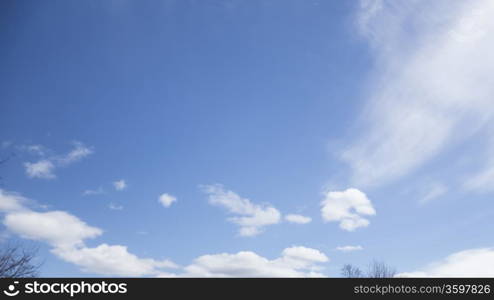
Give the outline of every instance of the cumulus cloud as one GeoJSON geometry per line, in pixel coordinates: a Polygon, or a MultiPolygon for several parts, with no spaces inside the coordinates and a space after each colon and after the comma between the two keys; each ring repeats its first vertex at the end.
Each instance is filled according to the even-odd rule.
{"type": "Polygon", "coordinates": [[[322,217],[325,222],[340,222],[340,226],[343,230],[352,231],[360,227],[364,227],[368,226],[370,222],[362,216],[371,216],[377,214],[371,202],[364,193],[357,189],[351,188],[344,191],[330,191],[325,194],[325,198],[321,203],[322,208],[321,209],[322,217]]]}
{"type": "Polygon", "coordinates": [[[448,146],[457,145],[477,133],[485,134],[485,128],[493,126],[494,107],[491,102],[494,91],[494,78],[491,74],[494,67],[494,58],[490,53],[494,52],[494,2],[487,0],[477,0],[452,3],[446,0],[432,1],[421,0],[396,2],[392,1],[366,0],[361,2],[361,10],[357,21],[359,30],[369,42],[376,59],[376,69],[373,74],[365,108],[359,121],[361,132],[341,153],[341,158],[351,166],[353,183],[360,186],[383,184],[408,174],[438,155],[448,146]]]}
{"type": "MultiPolygon", "coordinates": [[[[27,174],[29,178],[52,179],[56,177],[54,173],[55,169],[59,167],[64,167],[69,165],[80,160],[85,157],[93,153],[93,150],[87,147],[83,144],[79,142],[73,142],[74,147],[68,154],[60,156],[53,156],[48,158],[44,158],[36,162],[25,162],[24,165],[27,174]]],[[[31,145],[29,146],[24,146],[24,150],[44,156],[47,149],[40,145],[31,145]]]]}
{"type": "Polygon", "coordinates": [[[127,188],[127,185],[125,180],[123,179],[119,180],[118,180],[114,182],[113,181],[113,185],[115,189],[115,190],[120,191],[121,191],[127,188]]]}
{"type": "Polygon", "coordinates": [[[200,277],[323,277],[324,275],[320,273],[321,267],[319,264],[328,262],[329,260],[326,255],[315,249],[298,246],[296,246],[283,250],[281,257],[271,260],[250,251],[242,251],[235,254],[225,253],[201,256],[194,260],[193,264],[186,267],[183,276],[200,277]]]}
{"type": "Polygon", "coordinates": [[[26,210],[28,211],[13,212],[6,215],[4,219],[3,223],[8,229],[24,238],[28,239],[44,241],[56,247],[63,247],[81,245],[84,239],[93,238],[102,234],[101,230],[97,228],[89,226],[78,218],[63,211],[37,212],[26,210]]]}
{"type": "Polygon", "coordinates": [[[55,166],[51,161],[47,160],[40,160],[40,161],[33,163],[28,162],[24,163],[24,165],[26,170],[26,174],[31,178],[52,179],[56,177],[54,173],[53,172],[55,168],[55,166]]]}
{"type": "Polygon", "coordinates": [[[225,190],[222,185],[205,185],[201,187],[204,192],[209,195],[209,202],[210,204],[223,207],[227,209],[230,214],[240,215],[227,219],[231,222],[240,226],[239,232],[240,236],[254,236],[259,234],[263,231],[263,227],[270,225],[279,223],[281,219],[281,214],[275,207],[268,205],[260,205],[252,203],[249,199],[243,198],[232,191],[225,190]]]}
{"type": "Polygon", "coordinates": [[[116,204],[112,202],[110,204],[109,202],[108,208],[111,210],[123,210],[123,206],[121,205],[116,204]]]}
{"type": "Polygon", "coordinates": [[[350,252],[359,251],[363,250],[363,247],[359,245],[355,246],[347,245],[349,246],[339,246],[335,249],[342,252],[350,252]]]}
{"type": "Polygon", "coordinates": [[[291,223],[302,224],[306,224],[311,222],[313,220],[309,217],[303,216],[304,215],[292,214],[287,214],[289,215],[285,215],[285,220],[291,223]]]}
{"type": "Polygon", "coordinates": [[[158,201],[165,207],[170,207],[172,204],[173,203],[177,201],[176,197],[173,196],[165,193],[164,193],[159,197],[158,201]]]}
{"type": "Polygon", "coordinates": [[[139,257],[129,252],[126,246],[102,244],[95,247],[89,247],[85,244],[85,240],[98,237],[104,232],[96,227],[90,226],[75,216],[63,211],[36,212],[25,206],[27,199],[16,193],[0,190],[0,212],[4,213],[3,223],[10,233],[16,234],[23,238],[45,242],[52,247],[51,252],[63,260],[77,265],[84,271],[97,274],[111,276],[171,276],[167,269],[178,267],[169,260],[157,260],[139,257]]]}
{"type": "Polygon", "coordinates": [[[0,212],[6,212],[19,211],[24,209],[24,203],[26,203],[27,199],[18,194],[13,192],[9,192],[2,189],[0,189],[0,212]]]}
{"type": "Polygon", "coordinates": [[[81,267],[83,271],[104,275],[123,276],[142,276],[157,275],[161,274],[163,268],[176,268],[179,266],[168,260],[163,260],[159,261],[152,259],[146,259],[140,258],[135,255],[128,252],[127,247],[119,245],[112,245],[102,244],[94,248],[82,247],[55,248],[51,251],[64,260],[68,262],[72,263],[81,267]]]}
{"type": "Polygon", "coordinates": [[[494,277],[494,248],[479,248],[477,249],[470,249],[451,254],[442,260],[431,264],[422,270],[411,272],[397,274],[397,277],[494,277]]]}

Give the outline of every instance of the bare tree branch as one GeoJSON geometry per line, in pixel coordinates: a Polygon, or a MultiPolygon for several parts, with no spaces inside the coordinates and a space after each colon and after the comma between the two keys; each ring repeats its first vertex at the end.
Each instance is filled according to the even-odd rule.
{"type": "Polygon", "coordinates": [[[18,243],[4,243],[0,245],[0,278],[26,278],[37,277],[40,264],[35,264],[34,260],[38,250],[36,247],[30,247],[22,246],[18,243]]]}

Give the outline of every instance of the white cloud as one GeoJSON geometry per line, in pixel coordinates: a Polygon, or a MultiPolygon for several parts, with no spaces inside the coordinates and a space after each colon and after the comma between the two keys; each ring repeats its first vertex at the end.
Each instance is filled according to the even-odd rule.
{"type": "Polygon", "coordinates": [[[162,268],[175,268],[179,267],[169,260],[158,261],[153,259],[144,259],[140,258],[135,255],[128,252],[127,247],[119,245],[112,245],[102,244],[94,248],[82,247],[55,248],[51,251],[64,260],[77,265],[81,267],[83,271],[93,273],[104,275],[121,276],[142,276],[157,275],[163,272],[162,268]]]}
{"type": "Polygon", "coordinates": [[[302,215],[292,214],[287,214],[289,215],[285,215],[285,220],[292,223],[302,224],[306,224],[311,222],[313,220],[309,217],[307,217],[302,215]]]}
{"type": "Polygon", "coordinates": [[[126,246],[101,244],[95,247],[89,247],[85,246],[85,240],[98,237],[104,232],[100,229],[90,226],[76,217],[66,212],[60,211],[35,212],[23,205],[28,201],[19,194],[0,190],[0,211],[4,213],[3,223],[10,233],[16,234],[23,238],[45,242],[52,247],[51,252],[66,261],[78,265],[84,271],[102,275],[112,276],[173,276],[164,269],[179,267],[169,260],[157,260],[139,257],[129,252],[126,246]]]}
{"type": "Polygon", "coordinates": [[[329,261],[326,255],[315,249],[298,246],[294,246],[283,250],[282,255],[278,258],[271,260],[249,251],[242,251],[235,254],[226,253],[200,256],[183,269],[171,261],[166,259],[159,260],[148,258],[142,258],[129,252],[127,247],[122,245],[110,245],[103,243],[93,247],[88,247],[85,243],[85,239],[96,238],[102,234],[102,230],[88,225],[76,217],[66,212],[61,211],[35,212],[24,206],[27,200],[18,194],[0,190],[0,209],[4,214],[3,223],[10,233],[16,234],[24,238],[46,242],[52,248],[51,252],[62,260],[77,265],[85,272],[108,276],[125,276],[130,277],[143,276],[172,277],[176,276],[193,277],[323,277],[321,264],[329,261]],[[169,269],[181,271],[179,275],[168,272],[169,269]]]}
{"type": "Polygon", "coordinates": [[[16,193],[6,191],[2,189],[0,189],[0,212],[9,212],[22,210],[24,208],[23,204],[27,201],[27,199],[16,193]]]}
{"type": "Polygon", "coordinates": [[[94,190],[88,189],[89,190],[84,190],[83,193],[84,196],[99,195],[104,194],[105,192],[102,187],[98,187],[100,188],[94,190]]]}
{"type": "Polygon", "coordinates": [[[479,248],[477,249],[471,249],[458,252],[451,255],[440,261],[431,264],[423,270],[398,274],[397,277],[494,277],[494,248],[479,248]]]}
{"type": "Polygon", "coordinates": [[[362,216],[371,216],[376,214],[371,202],[364,193],[356,189],[351,188],[344,191],[330,191],[326,193],[325,198],[321,203],[322,208],[321,211],[324,222],[334,222],[332,221],[340,222],[340,227],[345,230],[352,231],[360,227],[364,227],[368,226],[370,222],[362,216]]]}
{"type": "Polygon", "coordinates": [[[242,198],[232,191],[225,190],[222,185],[206,185],[202,187],[203,191],[209,195],[209,203],[213,205],[221,206],[227,209],[229,213],[239,215],[239,216],[229,218],[230,221],[240,226],[239,233],[242,236],[254,236],[260,234],[265,226],[279,223],[281,219],[281,213],[275,208],[269,205],[262,205],[254,204],[248,199],[242,198]]]}
{"type": "Polygon", "coordinates": [[[114,187],[117,191],[121,191],[127,188],[127,185],[125,180],[121,179],[122,180],[118,180],[114,182],[113,183],[114,187]]]}
{"type": "Polygon", "coordinates": [[[335,249],[342,252],[350,252],[359,251],[363,250],[363,247],[359,245],[355,246],[354,246],[348,245],[350,246],[340,246],[335,249]]]}
{"type": "Polygon", "coordinates": [[[446,194],[448,190],[448,189],[445,185],[438,183],[434,183],[436,184],[431,185],[428,190],[425,194],[419,201],[420,204],[424,204],[429,202],[446,194]]]}
{"type": "Polygon", "coordinates": [[[123,210],[123,206],[121,205],[116,204],[112,202],[108,205],[108,208],[111,210],[123,210]]]}
{"type": "Polygon", "coordinates": [[[46,154],[47,150],[44,146],[36,144],[37,145],[23,145],[19,147],[20,149],[36,155],[43,156],[46,154]]]}
{"type": "Polygon", "coordinates": [[[37,212],[26,210],[28,211],[13,212],[6,215],[4,219],[3,223],[8,229],[24,238],[28,239],[44,241],[55,247],[62,247],[78,245],[82,244],[84,239],[97,237],[102,234],[101,230],[97,228],[89,226],[85,223],[74,216],[62,211],[37,212]]]}
{"type": "Polygon", "coordinates": [[[319,272],[322,268],[318,264],[330,261],[326,256],[318,250],[304,247],[292,247],[283,250],[281,257],[273,260],[268,259],[250,251],[242,251],[235,254],[231,254],[225,253],[209,255],[204,255],[194,260],[193,264],[186,267],[183,276],[198,277],[323,277],[324,275],[319,272]]]}
{"type": "Polygon", "coordinates": [[[473,191],[484,192],[490,192],[494,191],[494,164],[490,163],[482,170],[478,173],[472,176],[466,180],[463,187],[467,190],[473,191]]]}
{"type": "Polygon", "coordinates": [[[74,142],[73,145],[74,145],[74,149],[72,149],[69,153],[64,156],[58,158],[59,163],[63,165],[67,165],[76,162],[93,153],[93,150],[85,146],[80,142],[74,142]]]}
{"type": "Polygon", "coordinates": [[[158,201],[165,207],[170,207],[172,204],[173,203],[177,201],[176,197],[173,196],[165,193],[161,194],[158,201]]]}
{"type": "Polygon", "coordinates": [[[47,160],[40,160],[39,162],[33,163],[28,162],[24,163],[28,177],[32,178],[51,179],[55,178],[56,177],[54,173],[53,172],[55,168],[55,166],[51,161],[47,160]]]}
{"type": "MultiPolygon", "coordinates": [[[[55,156],[48,158],[41,159],[37,162],[33,163],[29,162],[25,162],[24,165],[27,175],[31,178],[52,179],[56,177],[54,173],[55,169],[59,167],[64,167],[69,165],[93,153],[93,150],[84,146],[81,142],[74,142],[74,149],[70,151],[67,155],[61,156],[55,156]]],[[[24,146],[24,149],[33,153],[36,153],[40,155],[45,155],[46,150],[43,146],[39,145],[32,145],[28,146],[24,146]]]]}
{"type": "Polygon", "coordinates": [[[342,153],[342,157],[351,167],[354,184],[361,185],[382,184],[408,174],[423,165],[449,146],[454,146],[493,124],[494,107],[491,102],[494,91],[494,79],[491,75],[494,64],[494,58],[490,53],[494,52],[494,2],[487,0],[475,0],[463,2],[417,0],[406,2],[370,1],[362,1],[362,10],[357,21],[361,32],[371,43],[376,59],[376,69],[366,106],[360,119],[361,133],[342,153]]]}
{"type": "Polygon", "coordinates": [[[1,148],[5,149],[9,147],[13,144],[11,141],[2,141],[1,146],[1,148]]]}

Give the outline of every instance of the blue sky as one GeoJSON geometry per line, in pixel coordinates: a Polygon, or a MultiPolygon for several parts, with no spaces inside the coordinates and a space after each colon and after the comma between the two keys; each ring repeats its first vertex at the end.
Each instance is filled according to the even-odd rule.
{"type": "Polygon", "coordinates": [[[385,261],[407,276],[494,276],[494,250],[491,242],[494,182],[492,94],[494,83],[489,73],[494,64],[490,51],[494,49],[493,22],[488,16],[494,9],[492,2],[479,0],[451,5],[446,1],[312,1],[290,0],[122,1],[2,1],[0,35],[0,100],[0,154],[12,158],[1,166],[0,207],[3,243],[16,238],[41,245],[42,276],[338,276],[342,264],[351,263],[364,268],[374,259],[385,261]]]}

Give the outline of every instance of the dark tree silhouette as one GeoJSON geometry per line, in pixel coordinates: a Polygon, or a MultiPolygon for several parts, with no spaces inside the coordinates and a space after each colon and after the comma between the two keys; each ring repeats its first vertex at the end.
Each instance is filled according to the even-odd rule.
{"type": "Polygon", "coordinates": [[[396,269],[388,265],[383,262],[374,260],[369,266],[367,272],[364,274],[361,269],[357,267],[350,264],[345,264],[341,269],[341,276],[345,278],[390,278],[394,277],[397,273],[396,269]]]}
{"type": "Polygon", "coordinates": [[[35,264],[34,260],[38,251],[38,249],[34,247],[30,247],[16,243],[2,243],[0,246],[0,278],[26,278],[37,277],[40,264],[35,264]]]}
{"type": "Polygon", "coordinates": [[[362,271],[357,267],[350,264],[345,264],[341,269],[341,273],[342,277],[347,278],[358,278],[365,277],[362,275],[364,275],[362,271]]]}
{"type": "Polygon", "coordinates": [[[374,278],[390,278],[394,277],[397,273],[396,269],[395,268],[388,265],[383,262],[374,260],[370,265],[368,269],[367,277],[374,278]]]}

